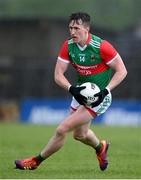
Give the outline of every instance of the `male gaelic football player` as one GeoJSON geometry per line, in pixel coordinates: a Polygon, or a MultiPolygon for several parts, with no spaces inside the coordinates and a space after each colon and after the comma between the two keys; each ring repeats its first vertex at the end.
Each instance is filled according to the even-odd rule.
{"type": "Polygon", "coordinates": [[[43,161],[48,158],[60,149],[64,145],[65,139],[67,135],[70,131],[73,131],[74,140],[75,139],[91,147],[95,150],[96,154],[99,164],[101,170],[105,170],[108,166],[107,151],[110,144],[105,140],[100,140],[90,128],[91,120],[107,110],[111,103],[112,99],[110,92],[122,82],[127,75],[127,71],[124,64],[122,59],[119,54],[116,50],[108,41],[104,40],[97,36],[90,33],[90,17],[87,13],[80,12],[71,14],[69,21],[69,30],[71,38],[64,41],[64,42],[60,50],[55,69],[55,81],[59,86],[63,88],[67,91],[73,96],[71,104],[71,111],[70,115],[63,120],[57,128],[54,134],[45,147],[38,156],[33,156],[33,157],[15,161],[16,167],[20,169],[36,169],[41,163],[43,161]],[[86,106],[86,98],[80,94],[80,91],[86,87],[79,87],[79,85],[85,82],[92,82],[97,84],[101,90],[100,92],[95,95],[98,99],[96,102],[91,104],[90,106],[86,106]],[[76,69],[78,77],[77,86],[73,86],[66,77],[65,74],[70,64],[76,69]],[[113,70],[113,74],[111,75],[112,70],[113,70]]]}

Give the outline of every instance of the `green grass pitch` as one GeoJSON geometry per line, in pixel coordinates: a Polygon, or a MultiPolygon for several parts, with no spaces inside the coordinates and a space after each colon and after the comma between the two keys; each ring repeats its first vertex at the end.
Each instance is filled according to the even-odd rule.
{"type": "Polygon", "coordinates": [[[92,125],[91,127],[101,139],[105,138],[111,142],[110,147],[108,153],[109,164],[109,168],[105,171],[100,171],[96,157],[93,149],[74,140],[73,139],[70,132],[66,140],[66,143],[62,149],[47,160],[43,162],[39,168],[35,170],[30,171],[26,171],[14,169],[14,160],[29,157],[33,155],[37,155],[47,142],[54,132],[56,127],[55,126],[41,125],[33,125],[13,124],[9,124],[1,123],[0,126],[0,178],[3,179],[100,179],[108,179],[113,178],[115,179],[120,178],[125,179],[134,178],[141,178],[141,128],[121,127],[94,126],[92,125]]]}

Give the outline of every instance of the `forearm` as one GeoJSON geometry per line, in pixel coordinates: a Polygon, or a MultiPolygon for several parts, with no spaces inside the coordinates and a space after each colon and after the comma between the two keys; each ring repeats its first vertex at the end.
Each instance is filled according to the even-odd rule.
{"type": "Polygon", "coordinates": [[[68,90],[71,85],[69,81],[67,79],[63,74],[59,75],[59,73],[56,77],[55,75],[55,80],[56,84],[57,84],[64,89],[68,91],[68,90]]]}
{"type": "Polygon", "coordinates": [[[109,90],[111,91],[112,90],[120,84],[125,78],[127,74],[127,70],[120,56],[116,56],[118,57],[111,63],[109,65],[114,71],[114,72],[113,76],[108,85],[109,90]]]}
{"type": "Polygon", "coordinates": [[[65,74],[66,71],[68,67],[68,64],[65,63],[60,61],[59,59],[56,64],[54,75],[54,79],[56,83],[57,84],[64,89],[68,91],[70,86],[71,86],[70,82],[68,81],[64,74],[65,74]]]}
{"type": "Polygon", "coordinates": [[[115,72],[115,73],[112,78],[109,84],[108,85],[109,90],[111,91],[112,90],[120,84],[125,78],[127,74],[127,71],[122,71],[124,72],[115,72]]]}

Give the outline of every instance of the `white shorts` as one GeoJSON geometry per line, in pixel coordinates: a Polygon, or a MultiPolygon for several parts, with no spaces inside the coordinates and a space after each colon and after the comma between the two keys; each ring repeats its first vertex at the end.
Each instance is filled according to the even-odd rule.
{"type": "MultiPolygon", "coordinates": [[[[91,115],[95,117],[96,116],[98,116],[103,113],[108,109],[112,102],[112,96],[110,91],[109,93],[104,99],[102,103],[97,106],[93,108],[89,106],[85,106],[85,107],[91,114],[91,115]]],[[[71,107],[73,111],[77,110],[77,109],[80,105],[76,100],[74,97],[72,98],[71,107]]]]}

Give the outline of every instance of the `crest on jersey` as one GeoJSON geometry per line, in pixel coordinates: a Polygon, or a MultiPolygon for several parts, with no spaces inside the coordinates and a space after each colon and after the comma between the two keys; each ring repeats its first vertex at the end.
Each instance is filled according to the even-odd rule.
{"type": "Polygon", "coordinates": [[[95,61],[95,55],[92,54],[91,57],[91,61],[95,61]]]}

